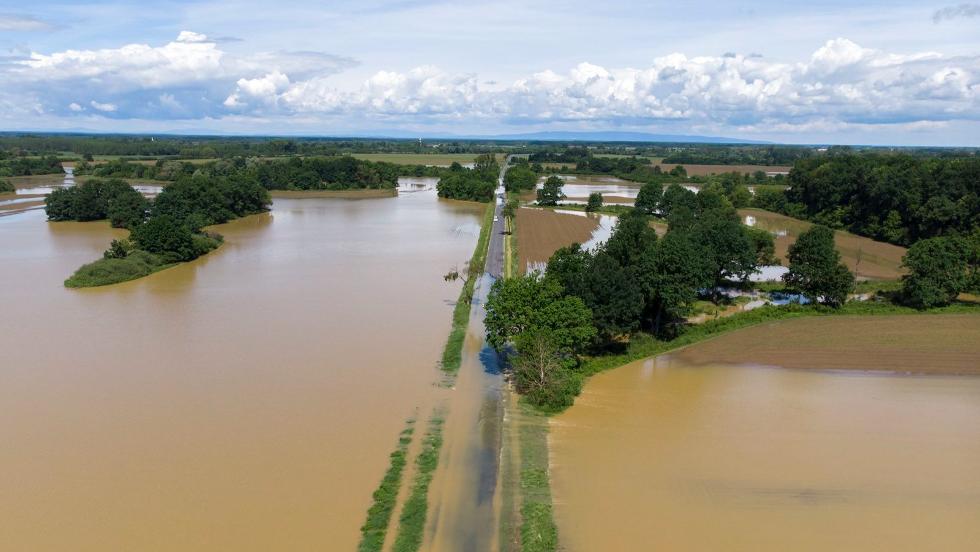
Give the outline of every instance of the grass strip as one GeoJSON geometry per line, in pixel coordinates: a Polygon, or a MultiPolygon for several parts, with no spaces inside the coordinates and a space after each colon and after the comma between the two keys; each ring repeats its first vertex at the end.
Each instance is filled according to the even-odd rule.
{"type": "Polygon", "coordinates": [[[443,440],[442,432],[444,421],[444,415],[439,411],[435,411],[429,421],[427,432],[424,438],[421,451],[416,459],[416,472],[409,497],[405,502],[400,515],[398,531],[393,548],[394,552],[416,552],[421,547],[428,507],[428,490],[438,463],[440,451],[443,440]]]}
{"type": "Polygon", "coordinates": [[[519,432],[521,469],[520,474],[520,486],[522,499],[520,536],[522,552],[552,552],[558,549],[558,532],[553,516],[553,509],[550,485],[548,447],[547,443],[548,427],[547,419],[523,400],[520,402],[521,420],[519,432]]]}
{"type": "Polygon", "coordinates": [[[358,552],[378,552],[382,550],[388,526],[396,503],[401,480],[406,462],[407,449],[412,440],[414,430],[415,418],[409,418],[406,423],[406,427],[401,431],[396,449],[390,456],[390,464],[379,486],[373,494],[373,503],[367,513],[367,518],[361,529],[362,536],[358,548],[358,552]]]}
{"type": "Polygon", "coordinates": [[[495,205],[491,203],[486,207],[477,244],[468,266],[467,277],[453,311],[452,326],[450,333],[442,354],[441,367],[443,371],[454,376],[458,372],[461,362],[462,349],[470,314],[471,302],[476,282],[482,275],[485,266],[490,235],[493,224],[493,215],[495,211],[495,205]]]}

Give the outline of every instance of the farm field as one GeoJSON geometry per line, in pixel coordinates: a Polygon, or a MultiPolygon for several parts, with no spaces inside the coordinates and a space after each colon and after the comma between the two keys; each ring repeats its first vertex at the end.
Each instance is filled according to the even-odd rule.
{"type": "Polygon", "coordinates": [[[907,316],[814,317],[765,324],[726,334],[675,354],[680,361],[695,364],[713,362],[770,365],[801,369],[851,369],[908,373],[965,374],[980,375],[980,316],[965,315],[907,316]]]}
{"type": "MultiPolygon", "coordinates": [[[[905,248],[838,230],[835,234],[835,242],[845,264],[860,279],[896,279],[904,273],[901,267],[902,258],[906,252],[905,248]]],[[[775,240],[775,254],[785,265],[789,246],[794,243],[798,235],[811,227],[811,223],[783,215],[759,209],[748,208],[737,211],[744,222],[749,215],[755,219],[755,227],[764,229],[777,234],[775,240]]]]}
{"type": "Polygon", "coordinates": [[[560,248],[575,243],[587,242],[599,224],[596,218],[587,217],[555,212],[550,210],[522,208],[517,211],[518,260],[521,273],[526,272],[528,265],[535,263],[546,263],[553,253],[560,248]]]}

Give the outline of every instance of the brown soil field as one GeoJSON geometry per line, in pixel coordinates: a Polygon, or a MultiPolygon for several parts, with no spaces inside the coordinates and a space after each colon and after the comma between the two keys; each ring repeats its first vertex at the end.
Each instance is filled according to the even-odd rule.
{"type": "MultiPolygon", "coordinates": [[[[895,279],[901,276],[904,272],[900,265],[906,252],[905,248],[859,236],[843,231],[835,231],[835,242],[844,262],[857,277],[863,279],[895,279]]],[[[744,221],[746,216],[752,216],[756,218],[755,226],[772,232],[786,231],[785,235],[775,237],[775,254],[785,265],[789,246],[794,243],[798,235],[811,227],[811,223],[783,215],[757,209],[741,209],[737,212],[744,221]]]]}
{"type": "Polygon", "coordinates": [[[359,189],[357,190],[276,190],[270,191],[270,195],[274,198],[289,198],[293,199],[314,198],[360,199],[365,198],[393,197],[397,195],[397,189],[359,189]]]}
{"type": "Polygon", "coordinates": [[[980,316],[972,314],[950,315],[841,316],[806,318],[769,323],[726,334],[682,350],[675,355],[680,360],[697,364],[722,363],[769,365],[800,369],[859,370],[927,374],[980,375],[980,316]]]}
{"type": "MultiPolygon", "coordinates": [[[[713,174],[719,174],[731,172],[748,173],[753,173],[760,170],[766,172],[787,172],[793,167],[784,166],[744,165],[712,165],[690,164],[682,164],[687,172],[688,176],[707,176],[713,174]]],[[[677,164],[665,163],[660,163],[661,168],[664,172],[668,172],[674,168],[677,164]]]]}
{"type": "Polygon", "coordinates": [[[585,243],[599,224],[594,218],[554,212],[550,210],[522,208],[517,211],[517,236],[519,267],[522,274],[526,272],[527,263],[546,262],[559,248],[576,243],[585,243]]]}

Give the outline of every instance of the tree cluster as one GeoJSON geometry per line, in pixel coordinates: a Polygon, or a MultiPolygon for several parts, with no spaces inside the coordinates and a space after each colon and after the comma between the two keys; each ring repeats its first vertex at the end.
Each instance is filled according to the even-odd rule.
{"type": "Polygon", "coordinates": [[[833,228],[844,228],[857,234],[900,245],[910,245],[921,239],[943,236],[967,235],[980,225],[980,158],[924,158],[907,155],[856,154],[845,152],[798,161],[789,175],[790,188],[786,192],[786,202],[780,212],[797,215],[833,228]]]}
{"type": "Polygon", "coordinates": [[[493,155],[482,155],[477,158],[473,169],[468,169],[454,162],[448,174],[442,177],[437,184],[437,192],[440,197],[451,199],[485,202],[493,201],[499,173],[499,167],[493,155]]]}

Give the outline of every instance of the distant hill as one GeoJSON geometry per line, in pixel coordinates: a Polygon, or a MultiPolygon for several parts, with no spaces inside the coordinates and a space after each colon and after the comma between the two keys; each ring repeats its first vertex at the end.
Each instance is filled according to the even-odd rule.
{"type": "Polygon", "coordinates": [[[635,132],[601,131],[547,131],[532,133],[499,135],[482,137],[487,139],[510,140],[545,141],[619,142],[658,142],[681,143],[746,144],[767,144],[772,142],[759,141],[722,137],[691,135],[676,135],[635,132]]]}

